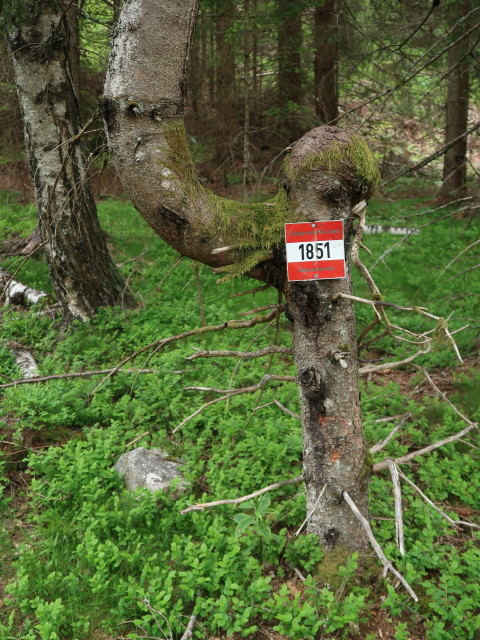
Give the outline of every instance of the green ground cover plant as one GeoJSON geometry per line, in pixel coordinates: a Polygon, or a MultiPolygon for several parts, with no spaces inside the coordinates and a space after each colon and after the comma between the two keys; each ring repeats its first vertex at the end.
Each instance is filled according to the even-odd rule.
{"type": "MultiPolygon", "coordinates": [[[[180,511],[193,503],[240,496],[301,473],[301,431],[299,421],[281,411],[273,399],[296,412],[296,385],[274,382],[256,394],[242,395],[207,408],[172,436],[172,429],[213,396],[184,390],[185,386],[238,387],[257,383],[265,373],[294,374],[287,356],[238,363],[230,358],[185,360],[196,349],[257,349],[273,342],[290,346],[289,323],[284,320],[243,330],[198,335],[139,356],[127,365],[159,372],[139,375],[119,373],[96,388],[102,377],[66,379],[2,389],[1,437],[4,441],[0,461],[0,551],[5,569],[0,614],[0,639],[35,640],[181,638],[192,613],[197,617],[194,638],[220,638],[381,638],[377,629],[389,630],[391,639],[474,640],[480,627],[480,557],[478,532],[454,528],[427,506],[407,484],[403,484],[406,554],[401,558],[396,547],[392,488],[387,471],[371,477],[372,526],[378,541],[420,597],[418,604],[382,576],[377,558],[352,556],[335,575],[327,575],[316,539],[304,533],[295,535],[305,516],[305,499],[300,485],[290,485],[234,508],[229,505],[181,516],[180,511]],[[120,454],[136,446],[159,447],[184,460],[189,489],[179,498],[159,493],[128,494],[113,467],[120,454]]],[[[16,379],[20,376],[8,343],[15,339],[33,351],[42,376],[110,368],[147,343],[200,326],[197,291],[191,265],[155,237],[128,203],[110,199],[99,204],[99,213],[115,259],[140,301],[137,310],[103,309],[96,318],[62,332],[59,321],[41,309],[1,308],[0,374],[16,379]]],[[[450,378],[451,396],[473,420],[478,418],[474,339],[479,326],[474,310],[480,287],[474,271],[449,280],[467,268],[460,260],[439,279],[439,270],[478,237],[478,220],[448,218],[425,228],[398,245],[371,271],[387,301],[423,306],[448,320],[452,331],[470,322],[470,328],[457,335],[461,352],[472,355],[466,366],[450,378]]],[[[459,431],[464,424],[448,405],[426,393],[407,393],[421,383],[420,375],[403,371],[403,378],[382,376],[363,381],[362,402],[365,436],[370,446],[387,436],[394,423],[376,420],[410,412],[412,416],[382,454],[396,458],[459,431]]],[[[401,469],[453,518],[478,520],[480,483],[478,437],[471,431],[467,441],[447,445],[401,469]]],[[[272,289],[247,297],[228,297],[253,286],[245,278],[217,286],[216,275],[199,266],[206,322],[213,325],[238,316],[240,312],[278,301],[272,289]]],[[[372,201],[369,223],[405,225],[404,215],[432,208],[422,197],[393,202],[385,197],[372,201]]],[[[3,196],[0,206],[3,233],[22,233],[32,226],[32,211],[3,196]]],[[[48,277],[42,259],[33,257],[22,269],[18,278],[37,288],[48,289],[48,277]]],[[[455,365],[455,353],[443,347],[418,360],[441,374],[455,365]]],[[[364,238],[374,256],[363,256],[369,267],[400,238],[382,234],[364,238]]],[[[405,355],[412,345],[399,348],[387,336],[364,356],[373,360],[381,352],[405,355]]],[[[402,316],[402,324],[415,330],[434,328],[418,315],[402,316]]],[[[371,308],[357,306],[359,332],[372,319],[371,308]]],[[[19,258],[7,258],[2,265],[13,273],[19,258]]],[[[359,279],[355,282],[357,296],[367,293],[359,279]]]]}

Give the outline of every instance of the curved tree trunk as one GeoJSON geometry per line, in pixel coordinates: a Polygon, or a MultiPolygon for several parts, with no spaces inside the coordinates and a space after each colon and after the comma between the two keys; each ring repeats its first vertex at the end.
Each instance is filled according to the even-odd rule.
{"type": "Polygon", "coordinates": [[[95,205],[85,173],[85,161],[80,144],[71,141],[80,130],[79,112],[69,60],[70,40],[68,3],[60,7],[56,1],[27,2],[23,12],[18,14],[9,30],[8,41],[13,60],[19,100],[21,106],[30,171],[34,185],[38,212],[39,226],[54,290],[62,306],[66,323],[73,318],[85,319],[92,316],[98,307],[112,305],[133,305],[133,297],[126,288],[109,254],[104,236],[99,226],[95,205]]]}
{"type": "Polygon", "coordinates": [[[184,83],[190,40],[197,9],[197,0],[179,3],[172,0],[131,0],[124,5],[113,46],[104,93],[103,107],[110,145],[117,170],[136,207],[158,234],[182,254],[215,267],[223,267],[242,260],[243,268],[251,276],[268,282],[286,293],[288,317],[293,321],[295,357],[302,402],[305,477],[309,508],[312,512],[310,528],[327,548],[340,547],[347,550],[364,549],[365,537],[342,499],[343,490],[351,494],[364,515],[368,517],[367,482],[370,470],[366,464],[359,410],[358,371],[353,309],[345,299],[335,303],[335,294],[351,292],[351,278],[313,283],[287,283],[285,277],[284,222],[344,219],[348,238],[352,231],[352,206],[370,195],[372,186],[378,177],[372,157],[364,141],[335,127],[320,127],[307,134],[295,144],[287,166],[285,187],[275,202],[251,206],[216,198],[199,184],[186,146],[183,128],[184,83]],[[359,154],[366,160],[356,165],[359,154]],[[324,495],[318,498],[325,484],[324,495]]]}

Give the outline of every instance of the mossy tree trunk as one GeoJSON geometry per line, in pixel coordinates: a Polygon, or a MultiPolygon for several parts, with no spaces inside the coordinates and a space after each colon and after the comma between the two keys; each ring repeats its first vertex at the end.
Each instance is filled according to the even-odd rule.
{"type": "Polygon", "coordinates": [[[55,292],[62,306],[65,323],[74,318],[85,319],[91,317],[99,307],[111,305],[133,305],[133,300],[109,254],[104,236],[98,221],[95,205],[86,176],[84,156],[80,145],[69,142],[80,131],[79,110],[69,59],[71,49],[69,21],[72,17],[69,3],[59,3],[52,0],[33,1],[24,3],[11,18],[7,36],[14,67],[16,84],[22,113],[30,173],[34,184],[41,238],[45,243],[45,253],[55,292]]]}
{"type": "Polygon", "coordinates": [[[309,526],[327,548],[361,549],[366,545],[363,534],[342,500],[342,491],[346,490],[353,496],[363,513],[368,517],[367,483],[369,474],[362,437],[359,406],[358,375],[353,309],[346,300],[335,301],[336,293],[351,291],[350,274],[346,279],[316,283],[286,283],[284,222],[343,219],[349,239],[352,232],[352,207],[363,199],[367,199],[378,176],[374,160],[363,139],[347,134],[337,127],[320,127],[307,134],[295,144],[286,168],[286,185],[272,203],[247,205],[217,198],[202,187],[197,179],[185,141],[183,122],[185,75],[192,31],[197,11],[197,0],[180,3],[169,0],[131,0],[124,5],[114,41],[104,92],[103,109],[110,145],[117,171],[135,206],[160,236],[181,253],[193,259],[224,270],[230,275],[242,272],[271,284],[284,292],[287,298],[287,315],[293,321],[295,355],[302,403],[305,475],[309,509],[313,511],[309,526]],[[327,484],[321,500],[318,495],[327,484]]]}

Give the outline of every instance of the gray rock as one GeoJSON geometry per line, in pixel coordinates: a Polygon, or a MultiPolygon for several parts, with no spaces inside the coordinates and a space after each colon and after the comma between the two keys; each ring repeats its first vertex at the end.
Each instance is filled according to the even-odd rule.
{"type": "Polygon", "coordinates": [[[120,475],[124,477],[126,488],[131,491],[141,488],[145,488],[153,492],[160,490],[167,492],[172,481],[177,478],[180,478],[180,482],[176,485],[175,492],[177,494],[183,492],[187,485],[183,477],[182,469],[182,465],[178,463],[168,459],[168,454],[160,449],[147,449],[140,447],[122,455],[117,462],[114,468],[120,475]]]}

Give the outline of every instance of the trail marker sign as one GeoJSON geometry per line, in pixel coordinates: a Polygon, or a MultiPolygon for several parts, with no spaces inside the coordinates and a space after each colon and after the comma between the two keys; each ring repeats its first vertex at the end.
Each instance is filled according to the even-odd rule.
{"type": "Polygon", "coordinates": [[[286,253],[288,281],[313,280],[345,278],[345,258],[343,220],[330,220],[325,221],[290,223],[285,224],[286,253]]]}

